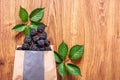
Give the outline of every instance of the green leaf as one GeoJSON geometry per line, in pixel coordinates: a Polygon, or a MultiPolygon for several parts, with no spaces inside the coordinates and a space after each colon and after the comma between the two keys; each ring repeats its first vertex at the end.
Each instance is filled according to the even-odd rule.
{"type": "Polygon", "coordinates": [[[21,7],[20,6],[19,15],[19,16],[22,21],[23,22],[27,22],[28,20],[28,12],[25,10],[27,9],[25,9],[21,7]]]}
{"type": "Polygon", "coordinates": [[[70,50],[70,55],[69,55],[71,60],[76,60],[82,57],[82,56],[84,52],[84,46],[82,45],[77,45],[73,46],[70,50]]]}
{"type": "Polygon", "coordinates": [[[39,26],[33,23],[31,23],[30,26],[30,28],[33,28],[37,30],[38,27],[39,26]]]}
{"type": "Polygon", "coordinates": [[[25,24],[18,24],[11,29],[14,30],[17,32],[21,32],[25,30],[26,26],[25,24]]]}
{"type": "Polygon", "coordinates": [[[32,21],[32,23],[39,26],[40,25],[45,23],[40,22],[36,22],[32,21]]]}
{"type": "Polygon", "coordinates": [[[54,53],[55,60],[57,63],[61,63],[62,61],[62,60],[59,55],[55,50],[54,53]]]}
{"type": "Polygon", "coordinates": [[[30,15],[29,18],[30,16],[31,21],[35,21],[36,22],[40,20],[41,20],[44,15],[44,8],[38,8],[34,10],[33,10],[30,15]]]}
{"type": "Polygon", "coordinates": [[[59,73],[61,77],[63,77],[67,74],[66,73],[65,63],[62,63],[58,65],[58,73],[59,73]]]}
{"type": "Polygon", "coordinates": [[[66,58],[68,51],[68,46],[67,45],[63,40],[58,49],[58,52],[61,58],[64,59],[66,58]]]}
{"type": "Polygon", "coordinates": [[[39,26],[40,25],[44,25],[46,27],[48,26],[46,25],[42,22],[33,22],[34,24],[39,26]]]}
{"type": "Polygon", "coordinates": [[[81,77],[81,72],[79,67],[75,65],[71,64],[67,64],[66,67],[66,68],[70,74],[74,75],[75,76],[79,76],[80,75],[81,77]]]}
{"type": "Polygon", "coordinates": [[[30,36],[30,32],[31,28],[30,27],[26,27],[25,30],[25,34],[26,36],[30,36]]]}
{"type": "Polygon", "coordinates": [[[35,22],[31,21],[30,27],[36,29],[37,31],[38,26],[42,24],[46,26],[44,27],[47,27],[44,23],[40,22],[35,22]]]}

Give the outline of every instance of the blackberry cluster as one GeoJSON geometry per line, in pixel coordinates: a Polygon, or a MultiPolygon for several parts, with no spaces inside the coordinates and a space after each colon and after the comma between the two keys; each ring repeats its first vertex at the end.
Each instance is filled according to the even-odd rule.
{"type": "Polygon", "coordinates": [[[30,37],[26,36],[24,40],[24,44],[23,42],[22,47],[18,47],[17,50],[27,50],[40,51],[47,51],[51,50],[50,44],[50,40],[47,39],[47,33],[43,30],[45,30],[45,26],[46,25],[43,24],[39,25],[37,30],[35,29],[31,29],[30,33],[30,37]]]}

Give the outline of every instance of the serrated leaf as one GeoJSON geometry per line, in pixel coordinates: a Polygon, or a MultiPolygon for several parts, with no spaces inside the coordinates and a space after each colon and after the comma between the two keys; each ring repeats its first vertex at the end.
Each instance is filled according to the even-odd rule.
{"type": "Polygon", "coordinates": [[[23,22],[27,22],[28,20],[28,13],[25,8],[21,7],[20,6],[19,15],[19,16],[22,21],[23,22]]]}
{"type": "Polygon", "coordinates": [[[40,20],[41,20],[44,15],[44,8],[38,8],[34,10],[33,10],[30,15],[30,17],[31,21],[35,21],[36,22],[40,20]]]}
{"type": "Polygon", "coordinates": [[[25,30],[25,34],[26,36],[30,36],[30,32],[31,28],[30,27],[26,27],[25,30]]]}
{"type": "Polygon", "coordinates": [[[58,65],[58,73],[59,73],[61,77],[63,77],[67,74],[66,73],[65,63],[62,63],[58,65]]]}
{"type": "Polygon", "coordinates": [[[84,52],[84,46],[82,45],[77,45],[73,46],[70,50],[70,55],[69,55],[71,60],[76,60],[82,57],[82,56],[84,52]]]}
{"type": "Polygon", "coordinates": [[[68,46],[67,45],[63,40],[58,49],[58,52],[61,58],[64,59],[66,58],[68,51],[68,46]]]}
{"type": "Polygon", "coordinates": [[[25,24],[18,24],[11,29],[17,32],[21,32],[25,30],[26,26],[25,24]]]}
{"type": "Polygon", "coordinates": [[[81,72],[79,67],[73,64],[67,64],[66,67],[67,71],[71,74],[75,76],[79,76],[80,75],[81,77],[81,72]]]}
{"type": "Polygon", "coordinates": [[[62,60],[59,55],[55,50],[54,53],[55,60],[57,63],[61,63],[62,61],[62,60]]]}

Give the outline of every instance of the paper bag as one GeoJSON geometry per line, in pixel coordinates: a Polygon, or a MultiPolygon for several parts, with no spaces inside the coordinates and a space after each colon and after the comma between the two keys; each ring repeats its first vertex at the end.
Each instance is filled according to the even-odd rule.
{"type": "Polygon", "coordinates": [[[13,80],[57,80],[56,67],[54,56],[54,52],[52,51],[30,51],[16,50],[15,54],[14,67],[13,76],[13,80]]]}

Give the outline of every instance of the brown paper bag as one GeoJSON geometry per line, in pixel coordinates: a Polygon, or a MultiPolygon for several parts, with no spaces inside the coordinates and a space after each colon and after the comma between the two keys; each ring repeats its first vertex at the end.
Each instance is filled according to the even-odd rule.
{"type": "Polygon", "coordinates": [[[57,80],[56,67],[54,56],[54,52],[52,51],[30,51],[16,50],[15,54],[14,67],[13,76],[13,80],[57,80]]]}

